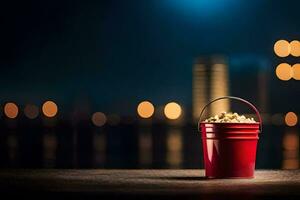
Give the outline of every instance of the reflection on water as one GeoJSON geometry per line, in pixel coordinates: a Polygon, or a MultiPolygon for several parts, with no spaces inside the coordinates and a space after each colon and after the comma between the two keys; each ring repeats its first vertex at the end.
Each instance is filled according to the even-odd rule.
{"type": "MultiPolygon", "coordinates": [[[[99,128],[95,128],[85,124],[75,127],[67,123],[58,125],[60,127],[45,128],[41,127],[37,128],[33,125],[19,128],[14,127],[2,128],[0,144],[0,167],[11,168],[35,168],[39,167],[48,168],[203,168],[201,140],[200,134],[196,131],[196,127],[191,125],[178,126],[167,124],[121,124],[117,126],[108,126],[99,128]]],[[[280,126],[266,126],[263,133],[260,136],[258,147],[256,168],[268,168],[299,169],[299,130],[295,128],[280,126]]]]}
{"type": "Polygon", "coordinates": [[[55,167],[56,155],[57,143],[57,139],[54,133],[45,133],[43,139],[43,149],[44,155],[43,153],[44,167],[47,168],[51,168],[55,167]]]}
{"type": "Polygon", "coordinates": [[[299,167],[299,135],[297,131],[295,130],[287,130],[284,135],[283,138],[283,157],[282,168],[285,169],[298,169],[299,167]]]}
{"type": "Polygon", "coordinates": [[[18,144],[17,138],[15,134],[10,134],[12,135],[8,135],[7,140],[7,144],[9,160],[11,161],[12,165],[16,165],[15,164],[17,160],[18,144]]]}
{"type": "Polygon", "coordinates": [[[95,132],[94,135],[94,155],[94,162],[96,167],[102,167],[104,164],[106,160],[106,138],[105,134],[97,132],[95,132]]]}
{"type": "Polygon", "coordinates": [[[150,130],[142,130],[144,131],[139,134],[139,162],[141,167],[146,167],[151,166],[152,160],[152,136],[150,130]]]}
{"type": "Polygon", "coordinates": [[[180,129],[176,128],[170,128],[167,133],[167,161],[168,165],[172,168],[178,168],[181,166],[182,160],[182,137],[180,129]]]}

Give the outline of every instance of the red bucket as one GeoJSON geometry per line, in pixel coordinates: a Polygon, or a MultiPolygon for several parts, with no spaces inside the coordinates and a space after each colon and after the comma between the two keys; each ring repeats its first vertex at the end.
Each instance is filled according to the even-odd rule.
{"type": "Polygon", "coordinates": [[[206,105],[201,112],[200,116],[200,120],[198,124],[198,128],[201,133],[202,137],[205,171],[206,178],[252,178],[254,177],[257,143],[259,138],[258,135],[262,130],[262,122],[261,117],[256,107],[248,101],[237,97],[226,96],[215,99],[206,105]],[[201,117],[205,109],[212,103],[222,99],[235,99],[247,104],[249,106],[256,112],[259,122],[253,123],[218,123],[202,122],[201,117]]]}

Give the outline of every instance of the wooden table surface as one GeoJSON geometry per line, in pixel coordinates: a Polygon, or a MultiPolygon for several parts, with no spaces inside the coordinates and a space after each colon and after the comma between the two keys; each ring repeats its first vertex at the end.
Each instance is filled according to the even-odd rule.
{"type": "Polygon", "coordinates": [[[204,170],[0,170],[0,191],[12,195],[21,195],[44,194],[48,197],[59,196],[90,197],[137,197],[170,198],[195,197],[196,200],[203,196],[207,199],[221,197],[231,197],[251,199],[266,197],[278,197],[282,198],[286,197],[300,199],[300,170],[257,170],[254,179],[204,179],[204,170]]]}

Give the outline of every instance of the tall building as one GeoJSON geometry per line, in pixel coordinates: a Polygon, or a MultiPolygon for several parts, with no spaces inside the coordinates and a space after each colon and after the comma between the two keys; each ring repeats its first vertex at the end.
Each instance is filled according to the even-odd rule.
{"type": "MultiPolygon", "coordinates": [[[[199,120],[200,113],[204,106],[210,101],[216,98],[229,95],[229,85],[228,66],[225,58],[221,57],[217,57],[205,58],[201,57],[196,60],[194,65],[193,72],[193,117],[195,121],[199,120]]],[[[230,105],[228,100],[223,100],[213,104],[208,108],[207,112],[205,112],[203,117],[205,117],[217,114],[223,111],[229,111],[230,105]]]]}

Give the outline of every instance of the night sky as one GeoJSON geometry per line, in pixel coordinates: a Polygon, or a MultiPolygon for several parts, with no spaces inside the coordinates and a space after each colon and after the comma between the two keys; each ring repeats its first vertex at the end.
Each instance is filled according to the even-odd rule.
{"type": "MultiPolygon", "coordinates": [[[[53,1],[9,1],[1,3],[0,62],[1,67],[0,80],[0,89],[1,101],[15,101],[20,104],[30,102],[39,104],[47,99],[53,99],[60,105],[71,106],[79,102],[89,102],[98,109],[102,111],[128,114],[134,112],[136,104],[140,101],[146,99],[157,105],[161,105],[170,101],[176,101],[187,107],[191,106],[192,66],[197,56],[217,54],[225,55],[232,59],[245,55],[253,55],[267,59],[271,65],[271,79],[275,79],[273,63],[278,61],[273,52],[273,44],[277,39],[300,40],[300,25],[299,14],[300,2],[294,1],[270,1],[254,0],[250,1],[234,0],[160,0],[144,1],[138,0],[68,1],[53,1]]],[[[239,74],[233,73],[230,78],[239,78],[239,74]]],[[[299,83],[290,83],[296,89],[299,83]]],[[[291,93],[287,89],[286,94],[291,93]]]]}

